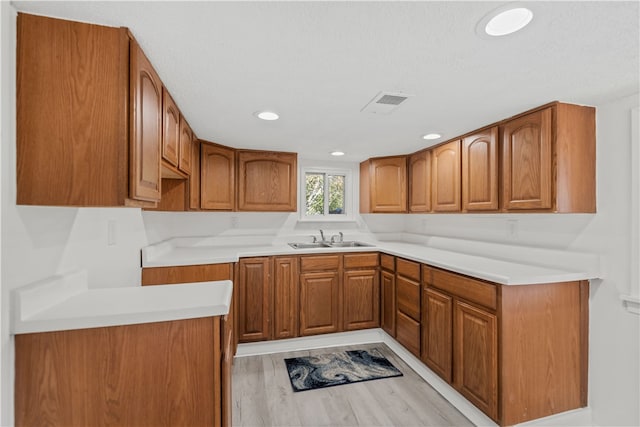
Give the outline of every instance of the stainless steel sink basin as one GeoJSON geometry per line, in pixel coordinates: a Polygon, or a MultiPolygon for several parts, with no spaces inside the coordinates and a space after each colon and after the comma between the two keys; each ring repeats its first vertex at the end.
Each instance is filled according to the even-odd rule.
{"type": "Polygon", "coordinates": [[[330,243],[330,247],[372,247],[373,245],[356,241],[344,241],[342,242],[338,242],[330,243]]]}
{"type": "Polygon", "coordinates": [[[304,249],[321,248],[325,248],[330,247],[328,243],[319,242],[315,242],[313,243],[289,243],[289,247],[290,246],[295,249],[304,249]]]}

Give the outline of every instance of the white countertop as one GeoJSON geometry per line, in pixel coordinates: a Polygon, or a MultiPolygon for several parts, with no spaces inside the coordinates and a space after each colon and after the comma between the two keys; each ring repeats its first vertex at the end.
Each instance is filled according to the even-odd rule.
{"type": "Polygon", "coordinates": [[[160,267],[235,262],[244,257],[283,255],[302,255],[326,253],[365,252],[375,251],[397,256],[477,278],[505,285],[519,285],[552,283],[593,279],[600,277],[599,258],[591,254],[578,254],[569,252],[544,250],[539,248],[497,248],[487,245],[487,251],[481,255],[453,250],[432,247],[417,243],[381,241],[369,242],[376,245],[372,247],[304,249],[294,249],[283,243],[266,244],[260,243],[256,246],[215,245],[201,238],[194,246],[189,246],[188,238],[180,238],[143,248],[142,267],[160,267]],[[564,255],[567,260],[564,264],[561,259],[564,255]]]}
{"type": "Polygon", "coordinates": [[[146,323],[225,315],[229,312],[233,285],[231,281],[220,281],[158,286],[88,289],[86,273],[82,271],[50,278],[15,290],[14,299],[12,333],[19,334],[146,323]]]}

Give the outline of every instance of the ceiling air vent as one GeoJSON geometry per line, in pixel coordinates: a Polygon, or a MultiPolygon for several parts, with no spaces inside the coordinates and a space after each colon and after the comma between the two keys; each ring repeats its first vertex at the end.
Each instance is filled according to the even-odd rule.
{"type": "Polygon", "coordinates": [[[376,114],[389,114],[399,107],[403,102],[413,95],[402,93],[379,92],[366,106],[362,108],[361,112],[366,112],[376,114]]]}

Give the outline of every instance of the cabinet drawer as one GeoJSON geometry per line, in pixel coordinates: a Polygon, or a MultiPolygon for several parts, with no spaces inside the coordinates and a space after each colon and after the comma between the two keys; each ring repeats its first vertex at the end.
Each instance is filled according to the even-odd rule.
{"type": "Polygon", "coordinates": [[[385,254],[380,254],[380,264],[383,269],[389,270],[391,271],[395,271],[395,261],[394,256],[389,255],[385,254]]]}
{"type": "Polygon", "coordinates": [[[378,267],[378,253],[360,253],[356,254],[344,254],[344,269],[354,268],[373,267],[378,267]]]}
{"type": "Polygon", "coordinates": [[[400,276],[398,276],[396,280],[397,304],[397,309],[417,321],[420,321],[420,287],[419,283],[408,280],[400,276]]]}
{"type": "Polygon", "coordinates": [[[396,321],[396,333],[397,331],[396,340],[418,357],[420,357],[421,340],[420,323],[398,311],[396,321]]]}
{"type": "Polygon", "coordinates": [[[303,272],[307,271],[328,270],[335,270],[339,269],[341,255],[321,255],[317,256],[304,256],[300,258],[300,270],[303,272]]]}
{"type": "Polygon", "coordinates": [[[497,307],[497,287],[495,285],[445,271],[434,269],[432,271],[432,278],[431,285],[449,293],[467,300],[495,310],[497,307]]]}
{"type": "Polygon", "coordinates": [[[401,258],[397,258],[396,263],[396,269],[397,273],[401,275],[412,279],[420,282],[420,264],[416,262],[406,260],[401,258]]]}
{"type": "Polygon", "coordinates": [[[431,284],[432,282],[432,273],[434,269],[432,267],[423,264],[422,267],[422,282],[426,284],[431,284]]]}

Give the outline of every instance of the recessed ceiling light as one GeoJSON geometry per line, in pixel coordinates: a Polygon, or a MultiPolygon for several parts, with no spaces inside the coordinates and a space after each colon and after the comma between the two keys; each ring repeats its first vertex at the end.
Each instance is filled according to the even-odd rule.
{"type": "Polygon", "coordinates": [[[332,156],[343,156],[345,153],[341,151],[334,151],[330,153],[332,156]]]}
{"type": "Polygon", "coordinates": [[[484,37],[488,36],[493,37],[508,35],[520,30],[530,23],[533,17],[533,13],[529,8],[516,4],[509,4],[496,9],[485,16],[478,24],[476,31],[479,35],[484,37]]]}
{"type": "Polygon", "coordinates": [[[256,112],[255,115],[259,118],[263,120],[271,121],[279,119],[279,115],[273,112],[269,111],[263,111],[259,112],[256,112]]]}
{"type": "Polygon", "coordinates": [[[423,136],[423,139],[428,140],[434,140],[440,138],[441,138],[442,135],[437,133],[430,133],[423,136]]]}

